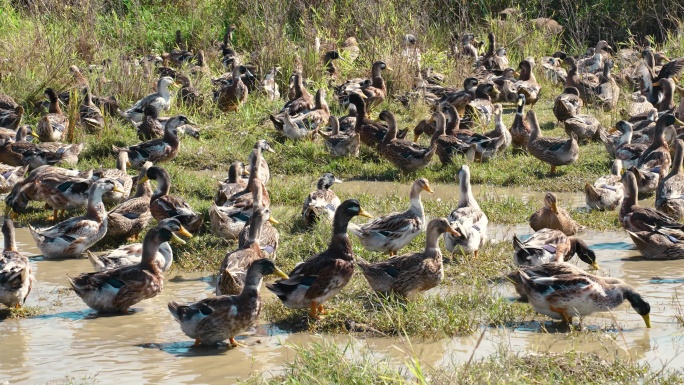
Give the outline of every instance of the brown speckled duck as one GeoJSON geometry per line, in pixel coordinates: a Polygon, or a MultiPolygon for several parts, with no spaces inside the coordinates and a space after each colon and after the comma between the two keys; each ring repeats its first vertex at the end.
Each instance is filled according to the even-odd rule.
{"type": "Polygon", "coordinates": [[[274,274],[286,280],[289,278],[270,261],[266,259],[260,259],[251,264],[246,274],[244,287],[239,295],[230,296],[226,295],[210,298],[186,305],[181,305],[173,301],[168,303],[169,311],[180,325],[183,332],[188,336],[195,339],[195,345],[214,345],[227,339],[233,348],[241,345],[235,340],[235,336],[251,327],[257,320],[261,310],[260,290],[264,276],[274,274]]]}
{"type": "Polygon", "coordinates": [[[342,290],[349,282],[353,274],[355,262],[351,242],[347,233],[347,229],[350,219],[358,215],[370,217],[368,213],[361,208],[360,204],[356,199],[345,200],[338,208],[333,219],[333,227],[331,240],[327,249],[309,258],[296,266],[290,274],[288,279],[282,279],[266,286],[272,292],[281,300],[286,307],[294,309],[309,309],[309,317],[318,318],[320,314],[325,314],[323,304],[342,290]]]}
{"type": "Polygon", "coordinates": [[[447,232],[456,236],[461,235],[450,226],[446,218],[437,218],[430,221],[427,226],[425,249],[421,252],[412,253],[393,257],[385,261],[369,263],[362,259],[357,257],[357,264],[362,271],[371,288],[376,292],[387,295],[394,294],[411,299],[422,292],[437,286],[442,280],[444,276],[442,261],[442,253],[439,247],[439,240],[441,235],[447,232]]]}
{"type": "Polygon", "coordinates": [[[544,207],[536,212],[530,217],[529,222],[531,228],[536,231],[546,228],[558,230],[571,237],[583,228],[571,218],[566,210],[557,206],[557,199],[556,195],[550,192],[546,192],[544,199],[544,207]]]}

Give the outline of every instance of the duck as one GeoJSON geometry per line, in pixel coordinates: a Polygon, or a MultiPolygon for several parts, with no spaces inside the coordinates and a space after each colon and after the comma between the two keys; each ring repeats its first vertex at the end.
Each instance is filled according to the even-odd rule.
{"type": "MultiPolygon", "coordinates": [[[[259,238],[259,245],[265,257],[275,260],[279,242],[279,233],[275,226],[281,224],[277,220],[271,217],[269,213],[265,221],[261,226],[261,232],[259,238]]],[[[238,248],[244,248],[249,246],[250,240],[250,228],[259,224],[260,218],[253,219],[250,216],[250,220],[247,222],[238,235],[238,248]]],[[[257,200],[253,207],[252,217],[257,213],[256,208],[268,208],[258,201],[257,200]]],[[[263,210],[260,209],[258,215],[264,216],[263,210]]]]}
{"type": "Polygon", "coordinates": [[[0,110],[11,110],[15,108],[18,104],[12,97],[2,92],[0,92],[0,110]]]}
{"type": "Polygon", "coordinates": [[[176,75],[176,80],[182,85],[178,93],[178,101],[184,105],[189,107],[198,108],[202,106],[204,101],[203,96],[198,89],[193,86],[192,82],[188,76],[183,74],[176,75]]]}
{"type": "Polygon", "coordinates": [[[456,234],[448,232],[444,233],[445,247],[449,252],[461,255],[473,254],[477,259],[479,249],[483,246],[487,238],[488,217],[482,210],[473,195],[470,180],[470,170],[468,165],[464,163],[458,173],[460,195],[458,205],[448,216],[448,221],[451,227],[456,230],[456,234]]]}
{"type": "Polygon", "coordinates": [[[660,211],[678,220],[684,219],[684,174],[682,174],[682,161],[684,157],[684,141],[677,139],[675,143],[675,154],[671,170],[662,180],[658,185],[656,192],[655,208],[660,211]]]}
{"type": "Polygon", "coordinates": [[[619,279],[594,276],[587,273],[583,274],[555,275],[547,277],[538,277],[527,275],[525,268],[519,271],[522,284],[522,288],[535,311],[555,319],[559,319],[570,324],[574,316],[581,317],[615,308],[622,304],[624,300],[629,301],[635,311],[643,318],[647,328],[651,328],[650,319],[650,306],[635,289],[619,279]]]}
{"type": "Polygon", "coordinates": [[[102,200],[102,196],[105,192],[116,191],[117,187],[112,180],[102,179],[92,184],[89,189],[87,210],[85,215],[71,218],[45,229],[38,229],[29,225],[30,232],[40,250],[45,258],[72,258],[80,256],[82,252],[91,247],[105,236],[107,229],[107,220],[106,211],[102,200]]]}
{"type": "Polygon", "coordinates": [[[621,161],[623,169],[627,169],[638,164],[639,159],[648,146],[646,144],[636,143],[632,143],[632,137],[633,133],[632,124],[626,121],[622,120],[616,123],[613,131],[619,131],[620,133],[619,139],[616,146],[615,145],[614,155],[616,159],[621,161]]]}
{"type": "Polygon", "coordinates": [[[544,207],[535,212],[529,219],[530,227],[535,231],[547,228],[561,231],[566,235],[570,236],[574,235],[582,229],[584,228],[571,218],[568,212],[564,209],[557,206],[557,198],[555,194],[547,191],[544,198],[544,207]]]}
{"type": "Polygon", "coordinates": [[[498,98],[499,92],[493,83],[484,83],[478,85],[475,90],[475,98],[467,104],[467,108],[464,112],[464,118],[468,123],[469,129],[473,123],[484,127],[488,126],[492,119],[494,106],[493,107],[492,98],[498,98]]]}
{"type": "Polygon", "coordinates": [[[214,345],[227,339],[233,348],[241,345],[235,339],[236,335],[246,330],[256,323],[262,307],[260,296],[260,289],[264,276],[273,274],[284,279],[289,277],[275,266],[272,261],[265,259],[260,259],[251,264],[245,276],[245,284],[239,295],[225,295],[207,298],[197,302],[186,305],[181,305],[174,301],[168,302],[168,308],[175,320],[179,323],[184,334],[195,339],[195,346],[206,345],[214,345]]]}
{"type": "Polygon", "coordinates": [[[628,97],[628,107],[625,112],[627,116],[627,120],[630,122],[634,122],[643,120],[650,114],[654,113],[657,114],[658,110],[652,103],[648,101],[647,97],[643,95],[639,95],[635,96],[628,97]]]}
{"type": "Polygon", "coordinates": [[[143,109],[144,117],[140,124],[136,126],[137,130],[137,134],[138,138],[142,141],[155,139],[160,138],[164,135],[164,128],[162,124],[159,120],[158,110],[154,107],[149,105],[143,109]]]}
{"type": "Polygon", "coordinates": [[[315,135],[315,131],[310,130],[303,119],[303,116],[300,116],[294,119],[288,114],[283,114],[283,127],[282,134],[287,138],[294,141],[306,138],[312,139],[315,135]]]}
{"type": "Polygon", "coordinates": [[[387,253],[391,256],[396,255],[396,252],[408,244],[419,234],[425,230],[425,215],[423,206],[420,195],[422,191],[433,192],[426,178],[419,178],[412,184],[410,192],[410,206],[405,212],[394,212],[380,217],[360,226],[353,223],[349,224],[349,231],[357,237],[366,250],[371,251],[378,251],[387,253]]]}
{"type": "Polygon", "coordinates": [[[573,132],[577,137],[580,142],[592,141],[602,141],[606,136],[606,132],[601,123],[596,117],[590,114],[577,114],[569,118],[564,121],[565,132],[570,136],[573,132]]]}
{"type": "Polygon", "coordinates": [[[129,161],[134,168],[139,169],[146,161],[150,161],[156,164],[173,160],[178,153],[180,142],[178,138],[178,127],[187,124],[193,124],[188,118],[183,115],[179,115],[170,119],[165,126],[163,138],[155,139],[127,147],[122,147],[112,146],[114,152],[118,153],[124,151],[128,153],[129,161]]]}
{"type": "Polygon", "coordinates": [[[37,144],[26,140],[28,126],[21,126],[17,129],[15,140],[5,134],[0,134],[0,162],[14,166],[18,166],[29,165],[29,169],[32,170],[44,165],[53,165],[57,164],[74,165],[78,163],[79,156],[84,147],[84,143],[70,144],[55,142],[47,142],[37,144]]]}
{"type": "Polygon", "coordinates": [[[278,71],[278,67],[273,67],[264,77],[260,83],[260,89],[261,93],[266,95],[268,99],[272,101],[275,100],[280,99],[280,93],[278,84],[275,78],[278,71]]]}
{"type": "Polygon", "coordinates": [[[602,211],[609,210],[613,210],[620,206],[624,197],[624,189],[621,181],[622,167],[622,163],[619,159],[615,159],[612,164],[610,175],[601,177],[596,180],[593,185],[587,182],[584,189],[585,193],[585,202],[590,208],[602,211]]]}
{"type": "Polygon", "coordinates": [[[662,228],[684,230],[684,226],[676,220],[668,215],[656,210],[656,209],[639,206],[638,201],[639,196],[636,176],[632,170],[627,170],[622,177],[625,194],[619,213],[619,221],[624,229],[636,233],[642,231],[650,231],[654,228],[662,228]]]}
{"type": "Polygon", "coordinates": [[[370,110],[383,102],[387,94],[386,84],[382,76],[382,70],[393,71],[384,61],[377,61],[372,64],[371,71],[371,85],[362,88],[362,92],[366,97],[366,104],[370,110]]]}
{"type": "Polygon", "coordinates": [[[510,132],[503,122],[503,107],[501,103],[496,103],[493,110],[495,126],[494,130],[485,133],[485,136],[494,139],[501,137],[503,137],[503,143],[497,150],[498,152],[502,152],[511,145],[512,141],[512,137],[510,132]]]}
{"type": "Polygon", "coordinates": [[[532,71],[534,66],[534,60],[524,59],[519,64],[520,76],[518,80],[515,84],[518,93],[525,95],[525,102],[533,108],[537,101],[538,101],[541,90],[541,86],[537,81],[532,71]]]}
{"type": "Polygon", "coordinates": [[[214,101],[219,109],[224,112],[237,111],[242,104],[247,100],[249,92],[248,88],[244,83],[241,76],[244,74],[251,74],[244,65],[238,65],[233,68],[232,73],[232,82],[228,84],[222,85],[219,89],[214,92],[214,101]]]}
{"type": "Polygon", "coordinates": [[[439,103],[447,103],[453,105],[457,110],[460,116],[463,116],[466,107],[469,102],[475,99],[475,91],[479,84],[478,78],[470,77],[464,80],[463,89],[450,92],[447,92],[440,98],[439,103]]]}
{"type": "Polygon", "coordinates": [[[218,205],[223,205],[228,199],[230,197],[246,188],[248,180],[243,177],[249,175],[244,163],[240,161],[234,161],[229,168],[228,177],[223,182],[219,182],[219,187],[214,199],[214,203],[218,205]]]}
{"type": "MultiPolygon", "coordinates": [[[[366,107],[364,103],[364,96],[355,93],[349,94],[349,103],[354,105],[357,112],[357,116],[354,128],[354,132],[358,134],[362,143],[370,147],[379,149],[382,141],[388,131],[388,127],[384,121],[374,121],[368,118],[366,114],[366,107]]],[[[398,138],[403,139],[409,130],[402,130],[397,135],[398,138]]]]}
{"type": "Polygon", "coordinates": [[[576,60],[573,56],[568,56],[564,58],[564,62],[569,68],[566,80],[566,88],[573,87],[577,89],[579,93],[579,95],[583,102],[588,104],[593,103],[596,99],[597,90],[599,83],[582,77],[579,72],[576,60]]]}
{"type": "Polygon", "coordinates": [[[46,96],[49,100],[49,113],[46,115],[37,123],[35,131],[30,133],[42,142],[56,142],[62,140],[69,125],[69,120],[63,113],[60,107],[58,98],[56,93],[53,88],[48,88],[44,91],[46,96]]]}
{"type": "Polygon", "coordinates": [[[443,257],[439,245],[439,239],[442,234],[461,235],[449,225],[449,221],[445,218],[435,218],[428,223],[426,231],[426,241],[424,251],[411,253],[393,257],[385,261],[370,263],[357,256],[357,264],[372,289],[380,294],[387,295],[391,294],[410,299],[415,297],[420,293],[438,286],[444,278],[443,257]]]}
{"type": "Polygon", "coordinates": [[[561,59],[556,57],[547,57],[542,59],[542,66],[544,70],[545,77],[549,80],[555,85],[561,84],[565,84],[567,76],[567,71],[561,67],[561,59]]]}
{"type": "MultiPolygon", "coordinates": [[[[245,281],[246,273],[253,262],[265,258],[274,259],[269,257],[274,256],[275,248],[269,253],[263,249],[261,245],[263,226],[271,220],[271,214],[269,208],[259,205],[255,205],[251,216],[249,220],[249,227],[246,232],[245,236],[246,240],[234,251],[227,254],[222,262],[217,279],[216,290],[216,296],[227,295],[237,295],[242,291],[245,281]]],[[[277,247],[277,230],[271,235],[275,234],[276,238],[272,246],[277,247]]]]}
{"type": "Polygon", "coordinates": [[[270,169],[267,161],[264,156],[264,152],[277,153],[268,142],[266,139],[261,139],[254,143],[253,149],[249,156],[248,163],[248,167],[247,171],[250,173],[256,173],[258,178],[265,185],[270,181],[270,169]],[[256,163],[258,159],[258,172],[256,163]],[[258,152],[254,151],[258,149],[258,152]]]}
{"type": "Polygon", "coordinates": [[[314,108],[308,111],[302,115],[301,119],[305,124],[307,128],[311,129],[315,129],[329,121],[330,114],[330,110],[325,98],[326,98],[326,89],[320,88],[316,93],[314,101],[314,108]]]}
{"type": "Polygon", "coordinates": [[[264,201],[263,196],[268,192],[263,192],[265,188],[260,180],[250,174],[250,180],[246,189],[235,194],[231,197],[221,206],[212,203],[209,212],[211,229],[214,234],[225,239],[237,239],[241,231],[248,223],[252,214],[252,208],[257,201],[256,206],[270,205],[268,201],[264,201]]]}
{"type": "MultiPolygon", "coordinates": [[[[149,181],[141,183],[136,183],[136,190],[135,195],[122,202],[107,213],[108,223],[106,238],[124,238],[137,240],[138,236],[147,226],[152,219],[152,215],[150,211],[150,200],[152,193],[149,181]]],[[[146,174],[148,169],[154,165],[150,162],[146,162],[141,168],[137,180],[141,180],[146,174]]]]}
{"type": "Polygon", "coordinates": [[[534,233],[523,243],[515,234],[513,238],[514,256],[514,262],[516,266],[536,266],[548,263],[568,262],[575,254],[582,261],[588,264],[594,269],[598,270],[599,266],[596,260],[596,255],[594,251],[590,249],[584,241],[577,237],[565,235],[562,231],[545,228],[539,230],[534,233]]]}
{"type": "Polygon", "coordinates": [[[334,174],[330,173],[325,173],[318,179],[316,191],[309,193],[305,199],[302,210],[302,220],[307,227],[312,225],[322,218],[333,219],[335,211],[341,202],[337,196],[330,188],[336,183],[343,183],[340,179],[336,178],[334,174]]]}
{"type": "Polygon", "coordinates": [[[660,180],[660,176],[656,168],[655,172],[637,168],[636,166],[631,166],[629,169],[635,176],[637,180],[638,192],[642,198],[648,196],[652,195],[656,190],[659,184],[660,180]]]}
{"type": "MultiPolygon", "coordinates": [[[[431,139],[430,147],[423,147],[410,141],[402,139],[397,139],[396,135],[397,131],[397,126],[395,116],[390,112],[385,110],[380,113],[380,119],[387,122],[388,130],[380,145],[380,154],[396,167],[405,173],[411,173],[423,169],[431,162],[436,150],[436,140],[441,133],[435,132],[431,139]]],[[[440,111],[433,113],[433,120],[441,119],[444,122],[444,117],[440,111]]]]}
{"type": "Polygon", "coordinates": [[[16,183],[5,199],[6,207],[11,208],[14,213],[19,213],[24,212],[29,202],[33,200],[38,201],[45,200],[38,188],[38,181],[45,181],[48,179],[55,179],[57,187],[60,183],[72,181],[79,182],[84,180],[87,182],[92,176],[92,170],[84,171],[66,169],[54,166],[49,166],[45,165],[32,170],[24,180],[16,183]],[[63,175],[63,179],[59,182],[58,175],[63,175]]]}
{"type": "Polygon", "coordinates": [[[667,228],[662,228],[655,226],[648,226],[651,230],[641,231],[634,231],[626,230],[636,247],[640,252],[642,257],[649,260],[675,260],[684,258],[684,233],[681,229],[667,228]]]}
{"type": "Polygon", "coordinates": [[[664,178],[669,171],[671,163],[671,157],[668,144],[664,137],[665,129],[669,126],[675,124],[680,125],[684,125],[683,123],[674,117],[674,115],[668,113],[660,116],[656,122],[655,131],[653,141],[640,156],[637,162],[637,168],[657,172],[660,176],[660,178],[664,178]]]}
{"type": "Polygon", "coordinates": [[[101,110],[93,103],[90,88],[86,87],[82,89],[83,98],[79,110],[80,123],[88,134],[100,133],[104,127],[105,122],[101,110]]]}
{"type": "Polygon", "coordinates": [[[25,112],[23,106],[17,105],[9,109],[0,109],[0,127],[2,127],[14,131],[20,126],[25,112]]]}
{"type": "MultiPolygon", "coordinates": [[[[70,210],[86,208],[88,204],[90,189],[94,181],[91,174],[88,178],[84,178],[79,175],[74,176],[61,173],[47,173],[39,178],[33,183],[33,187],[36,191],[39,200],[45,201],[46,205],[53,209],[53,216],[47,219],[57,221],[59,217],[57,212],[61,210],[61,217],[63,217],[65,210],[70,210]]],[[[116,186],[117,182],[111,181],[116,186]]]]}
{"type": "MultiPolygon", "coordinates": [[[[86,251],[90,262],[95,270],[99,272],[118,268],[126,266],[136,265],[140,263],[142,258],[143,247],[143,243],[131,243],[119,247],[104,254],[97,255],[93,254],[89,251],[86,251]]],[[[156,254],[155,261],[162,272],[166,272],[170,270],[173,262],[173,252],[169,242],[162,242],[159,246],[158,250],[156,254]]],[[[178,221],[172,217],[161,221],[159,227],[169,227],[169,221],[178,221]]]]}
{"type": "Polygon", "coordinates": [[[174,81],[171,77],[165,76],[159,79],[157,83],[157,91],[146,96],[142,99],[138,100],[132,107],[120,113],[122,117],[135,123],[139,123],[143,120],[144,116],[145,107],[149,106],[153,108],[157,111],[157,116],[160,115],[161,111],[169,111],[171,104],[171,95],[169,87],[175,85],[174,81]]]}
{"type": "Polygon", "coordinates": [[[318,131],[324,138],[326,148],[333,157],[345,157],[350,156],[355,158],[359,156],[360,146],[361,142],[359,134],[353,131],[353,127],[347,132],[341,132],[338,118],[332,115],[329,117],[329,123],[332,128],[332,132],[328,134],[318,131]]]}
{"type": "Polygon", "coordinates": [[[0,302],[9,308],[19,308],[24,304],[30,293],[33,285],[35,281],[31,265],[27,257],[19,253],[16,244],[16,240],[14,222],[6,214],[2,227],[2,232],[4,239],[4,248],[0,260],[0,302]]]}
{"type": "Polygon", "coordinates": [[[602,106],[604,112],[609,112],[615,109],[619,100],[620,92],[620,88],[610,72],[614,66],[614,61],[611,59],[604,61],[603,74],[599,77],[600,81],[597,94],[598,100],[602,106]]]}
{"type": "Polygon", "coordinates": [[[142,184],[151,179],[157,181],[157,188],[152,195],[150,199],[150,210],[152,217],[159,221],[171,217],[178,219],[183,226],[191,233],[197,233],[201,227],[203,220],[203,214],[197,214],[183,198],[174,196],[168,195],[171,187],[171,183],[169,174],[164,168],[152,165],[137,183],[142,184]]]}
{"type": "Polygon", "coordinates": [[[107,178],[115,182],[117,186],[124,193],[107,193],[103,195],[103,201],[106,204],[117,204],[129,197],[133,186],[133,181],[132,177],[128,175],[127,169],[128,159],[128,152],[122,151],[117,154],[116,168],[103,168],[93,171],[93,179],[107,178]]]}
{"type": "Polygon", "coordinates": [[[86,305],[100,313],[127,313],[129,308],[143,300],[155,297],[162,291],[164,280],[163,273],[156,261],[157,253],[161,243],[170,241],[181,244],[186,243],[175,233],[188,237],[192,237],[183,227],[179,221],[172,219],[154,227],[147,232],[143,241],[141,261],[137,264],[116,268],[99,272],[85,273],[73,278],[69,278],[70,283],[76,294],[83,300],[86,305]]]}
{"type": "Polygon", "coordinates": [[[562,123],[580,113],[582,106],[583,108],[584,103],[580,97],[579,90],[575,87],[565,87],[561,94],[555,98],[553,108],[554,115],[558,121],[562,123]]]}
{"type": "Polygon", "coordinates": [[[596,73],[604,68],[604,63],[609,60],[604,60],[604,56],[607,53],[614,53],[614,52],[608,43],[604,40],[600,40],[595,47],[593,51],[593,55],[583,59],[578,63],[579,68],[584,72],[592,73],[596,73]]]}
{"type": "Polygon", "coordinates": [[[520,297],[520,302],[528,302],[527,294],[520,273],[521,270],[525,270],[526,274],[531,278],[546,277],[550,277],[558,275],[576,275],[591,278],[595,276],[575,265],[561,260],[560,262],[551,262],[535,265],[525,265],[508,274],[504,278],[514,285],[516,291],[520,297]]]}
{"type": "Polygon", "coordinates": [[[527,145],[527,149],[531,155],[540,160],[551,165],[550,173],[555,175],[557,166],[574,164],[577,160],[579,156],[579,148],[576,134],[571,133],[570,139],[542,137],[541,130],[539,126],[535,112],[531,109],[527,114],[527,119],[531,129],[529,140],[527,145]]]}
{"type": "Polygon", "coordinates": [[[10,192],[16,184],[23,181],[29,167],[28,165],[22,166],[8,166],[0,163],[0,194],[6,194],[10,192]]]}
{"type": "Polygon", "coordinates": [[[460,118],[455,108],[451,105],[445,105],[442,110],[446,115],[446,125],[442,116],[441,121],[439,115],[436,115],[437,119],[435,120],[437,137],[435,141],[436,149],[436,153],[443,167],[452,163],[454,155],[458,154],[467,156],[469,160],[474,160],[475,152],[475,148],[465,141],[456,136],[456,132],[460,132],[460,118]]]}
{"type": "Polygon", "coordinates": [[[523,114],[524,105],[526,104],[526,98],[524,94],[518,94],[516,113],[512,124],[509,130],[510,130],[512,141],[512,146],[514,150],[521,151],[527,151],[527,147],[531,132],[530,125],[523,114]]]}
{"type": "Polygon", "coordinates": [[[323,304],[339,293],[349,282],[353,275],[355,258],[347,231],[351,219],[356,216],[373,217],[360,206],[359,200],[353,199],[343,201],[336,211],[333,222],[331,239],[327,249],[310,257],[295,267],[286,279],[282,279],[266,285],[267,289],[277,296],[286,307],[292,309],[309,309],[309,316],[314,319],[318,319],[322,315],[327,314],[323,304]]]}

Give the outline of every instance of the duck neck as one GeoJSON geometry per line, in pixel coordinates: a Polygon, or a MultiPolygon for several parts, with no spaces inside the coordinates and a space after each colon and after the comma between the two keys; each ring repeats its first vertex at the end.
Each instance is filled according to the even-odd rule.
{"type": "Polygon", "coordinates": [[[298,73],[296,76],[294,85],[295,95],[295,99],[298,98],[302,97],[303,93],[304,86],[303,85],[303,79],[302,74],[298,73]]]}
{"type": "Polygon", "coordinates": [[[6,221],[3,227],[4,245],[4,251],[12,251],[17,252],[14,225],[8,225],[6,221]],[[5,228],[7,229],[5,232],[5,228]]]}
{"type": "Polygon", "coordinates": [[[164,142],[168,144],[173,147],[177,146],[179,143],[179,139],[176,134],[174,127],[170,127],[168,124],[172,122],[168,122],[166,127],[164,131],[164,136],[163,138],[164,142]]]}
{"type": "Polygon", "coordinates": [[[496,114],[495,117],[495,132],[500,135],[501,134],[502,134],[505,127],[503,123],[502,114],[496,114]]]}
{"type": "Polygon", "coordinates": [[[158,269],[156,262],[155,264],[156,255],[158,251],[160,243],[158,240],[159,232],[159,228],[154,228],[149,230],[145,237],[143,241],[142,253],[142,257],[140,265],[143,269],[148,270],[157,271],[158,269]]]}
{"type": "Polygon", "coordinates": [[[673,176],[676,175],[680,174],[682,166],[682,161],[684,157],[684,150],[681,145],[682,144],[677,144],[675,154],[672,163],[671,169],[668,175],[668,178],[673,176]]]}
{"type": "Polygon", "coordinates": [[[441,258],[441,252],[439,246],[439,239],[442,233],[435,227],[431,227],[427,229],[426,236],[426,243],[424,252],[428,256],[437,257],[438,254],[441,258]]]}
{"type": "Polygon", "coordinates": [[[120,151],[118,154],[116,164],[117,169],[125,173],[127,172],[128,153],[125,151],[120,151]]]}
{"type": "Polygon", "coordinates": [[[255,297],[258,302],[263,279],[263,275],[259,272],[254,269],[248,269],[245,279],[244,285],[242,291],[239,296],[239,298],[248,298],[251,302],[255,297]]]}
{"type": "Polygon", "coordinates": [[[366,118],[366,110],[365,105],[362,100],[360,102],[356,101],[358,102],[353,103],[355,107],[357,113],[356,117],[357,116],[355,124],[355,129],[357,132],[359,127],[363,126],[364,122],[366,118]]]}
{"type": "Polygon", "coordinates": [[[424,208],[422,203],[421,196],[422,188],[419,186],[414,184],[411,190],[410,195],[410,204],[409,211],[421,217],[425,216],[424,215],[424,208]]]}
{"type": "Polygon", "coordinates": [[[443,115],[442,116],[438,116],[435,120],[436,129],[431,138],[430,143],[430,148],[435,147],[437,142],[438,138],[445,133],[445,123],[443,115]]]}
{"type": "Polygon", "coordinates": [[[388,125],[388,130],[383,139],[381,143],[381,148],[384,148],[386,146],[395,139],[396,139],[396,122],[394,118],[390,116],[388,116],[386,120],[386,121],[388,125]]]}
{"type": "Polygon", "coordinates": [[[250,156],[250,170],[249,177],[247,185],[247,189],[251,191],[254,182],[257,177],[260,170],[261,158],[261,148],[257,147],[253,149],[253,150],[250,156]]]}
{"type": "Polygon", "coordinates": [[[141,197],[148,196],[149,192],[151,189],[149,182],[150,181],[146,181],[142,184],[138,184],[136,185],[136,189],[135,198],[139,198],[141,197]]]}
{"type": "Polygon", "coordinates": [[[158,87],[158,92],[165,100],[169,100],[170,98],[170,92],[168,88],[168,85],[164,82],[159,82],[158,87]]]}
{"type": "Polygon", "coordinates": [[[235,86],[239,83],[237,82],[241,82],[241,77],[240,66],[238,65],[234,67],[232,71],[233,86],[235,86]]]}
{"type": "Polygon", "coordinates": [[[459,182],[460,193],[458,207],[471,207],[476,208],[480,211],[480,208],[476,200],[475,200],[470,182],[470,176],[466,174],[459,182]]]}
{"type": "Polygon", "coordinates": [[[231,183],[236,183],[238,179],[238,167],[234,165],[231,165],[229,169],[228,178],[228,182],[231,183]]]}
{"type": "Polygon", "coordinates": [[[26,126],[19,126],[16,131],[15,141],[17,142],[21,142],[26,141],[27,134],[27,130],[26,126]]]}
{"type": "Polygon", "coordinates": [[[332,130],[332,135],[339,135],[339,122],[336,117],[332,117],[330,121],[331,126],[332,130]]]}
{"type": "Polygon", "coordinates": [[[661,80],[662,84],[660,88],[662,89],[663,95],[662,99],[659,104],[660,104],[660,110],[673,110],[675,106],[674,103],[674,90],[672,86],[671,80],[667,78],[661,80]]]}
{"type": "Polygon", "coordinates": [[[621,136],[619,145],[621,146],[626,145],[631,143],[633,133],[631,129],[627,129],[621,136]]]}
{"type": "Polygon", "coordinates": [[[166,174],[161,174],[157,179],[157,188],[154,192],[151,198],[151,202],[153,202],[164,196],[169,194],[170,188],[170,181],[166,174]]]}
{"type": "Polygon", "coordinates": [[[530,134],[529,140],[530,142],[537,139],[537,138],[541,137],[541,131],[536,118],[536,115],[530,115],[531,118],[529,122],[530,128],[531,129],[530,134]]]}
{"type": "Polygon", "coordinates": [[[458,117],[458,113],[454,110],[449,112],[449,115],[448,120],[445,127],[445,135],[453,135],[455,131],[458,131],[460,126],[460,117],[458,117]]]}
{"type": "Polygon", "coordinates": [[[638,190],[636,178],[633,174],[627,178],[627,182],[625,186],[624,196],[623,203],[622,207],[631,211],[631,207],[637,205],[638,199],[638,190]]]}
{"type": "Polygon", "coordinates": [[[90,189],[89,194],[86,214],[85,217],[91,220],[94,220],[100,222],[106,217],[106,211],[102,198],[103,192],[100,188],[96,188],[94,184],[90,189]]]}

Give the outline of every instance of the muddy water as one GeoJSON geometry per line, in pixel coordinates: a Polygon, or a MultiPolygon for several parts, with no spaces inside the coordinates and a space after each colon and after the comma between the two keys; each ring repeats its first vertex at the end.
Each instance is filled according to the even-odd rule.
{"type": "MultiPolygon", "coordinates": [[[[317,336],[304,333],[289,334],[262,322],[253,333],[239,338],[248,347],[235,349],[189,349],[192,341],[184,336],[166,308],[168,300],[193,301],[211,295],[211,285],[201,273],[185,274],[177,279],[178,272],[169,272],[163,293],[137,305],[132,315],[97,318],[72,292],[63,290],[68,287],[67,276],[91,270],[88,260],[45,261],[38,258],[32,261],[37,281],[26,305],[44,307],[45,315],[23,319],[8,319],[0,322],[0,383],[42,383],[62,380],[67,375],[77,378],[96,375],[99,383],[225,383],[258,372],[278,374],[293,354],[284,344],[305,344],[323,339],[370,348],[379,355],[388,355],[399,365],[405,362],[407,352],[416,355],[424,365],[439,366],[465,362],[474,353],[476,359],[496,352],[502,343],[517,351],[530,349],[557,352],[572,349],[597,353],[609,358],[616,354],[649,362],[656,371],[666,363],[668,368],[684,368],[684,360],[672,359],[684,350],[682,330],[674,320],[676,311],[672,301],[676,291],[682,292],[684,277],[684,261],[654,262],[634,259],[638,255],[624,232],[587,232],[581,236],[595,250],[604,274],[624,279],[636,287],[651,304],[653,329],[646,329],[640,317],[626,304],[612,312],[622,330],[622,335],[618,334],[610,314],[600,314],[584,319],[584,325],[593,332],[570,336],[540,316],[507,329],[481,329],[485,333],[481,344],[475,349],[479,335],[424,343],[396,338],[352,338],[348,336],[317,336]]],[[[532,232],[526,225],[508,226],[489,225],[490,239],[497,241],[532,232]]],[[[27,229],[19,228],[17,236],[20,250],[28,255],[40,254],[27,229]]],[[[495,193],[518,195],[540,202],[543,194],[504,189],[495,193]]],[[[574,207],[583,206],[583,197],[569,194],[561,199],[574,207]]],[[[504,285],[491,288],[507,297],[515,297],[512,288],[504,285]]],[[[384,191],[408,191],[407,186],[392,186],[384,191]]],[[[440,193],[455,187],[438,185],[433,188],[440,193]]],[[[339,192],[345,184],[353,194],[354,184],[347,183],[339,186],[339,192]]],[[[493,189],[475,192],[479,198],[493,189]]],[[[377,193],[377,190],[355,190],[359,192],[377,193]]],[[[452,199],[446,195],[441,199],[452,199]]]]}

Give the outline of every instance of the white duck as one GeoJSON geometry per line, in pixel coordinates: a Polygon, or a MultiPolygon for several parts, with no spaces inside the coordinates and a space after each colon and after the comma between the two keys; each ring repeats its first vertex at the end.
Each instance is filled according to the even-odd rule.
{"type": "Polygon", "coordinates": [[[448,219],[451,226],[460,234],[460,238],[450,233],[444,233],[445,245],[446,249],[450,252],[466,255],[472,253],[477,258],[479,248],[483,245],[486,240],[487,234],[488,218],[479,206],[473,195],[470,180],[470,171],[468,165],[463,165],[458,173],[460,193],[458,207],[450,213],[448,219]]]}
{"type": "Polygon", "coordinates": [[[159,114],[162,111],[168,111],[171,105],[171,94],[169,88],[170,86],[175,84],[174,80],[170,77],[166,76],[161,78],[160,78],[157,84],[157,91],[144,97],[144,98],[138,101],[129,109],[120,113],[123,117],[135,123],[141,122],[145,117],[144,112],[145,108],[149,106],[154,107],[159,114]]]}

